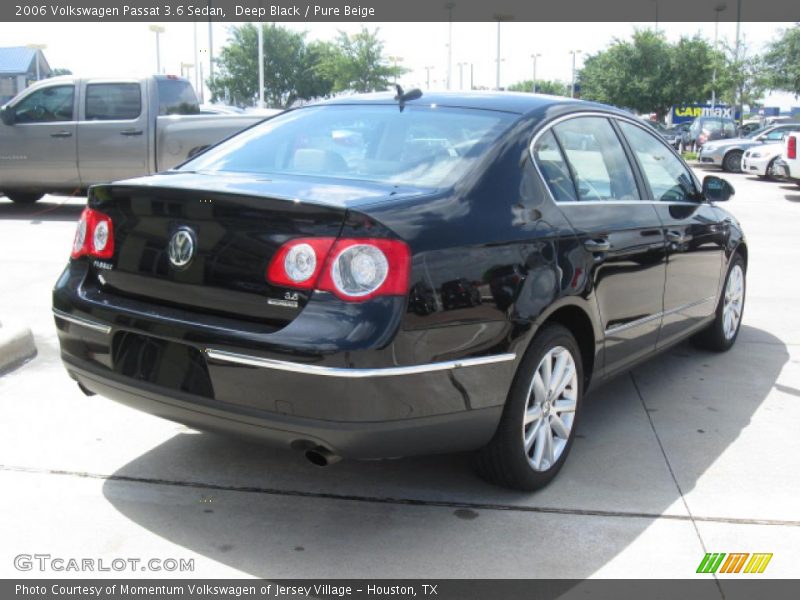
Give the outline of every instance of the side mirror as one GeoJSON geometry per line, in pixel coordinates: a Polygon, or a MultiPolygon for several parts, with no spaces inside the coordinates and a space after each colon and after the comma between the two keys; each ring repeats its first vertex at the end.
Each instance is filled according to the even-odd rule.
{"type": "Polygon", "coordinates": [[[702,188],[704,197],[710,201],[715,202],[728,201],[735,193],[733,186],[726,180],[713,175],[709,175],[704,178],[702,188]]]}
{"type": "Polygon", "coordinates": [[[0,109],[0,119],[5,125],[10,126],[14,125],[15,122],[16,112],[15,108],[13,106],[5,105],[0,109]]]}

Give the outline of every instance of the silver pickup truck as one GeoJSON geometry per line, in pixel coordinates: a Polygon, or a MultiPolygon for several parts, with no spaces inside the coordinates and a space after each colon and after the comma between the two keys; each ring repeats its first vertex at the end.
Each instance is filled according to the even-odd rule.
{"type": "Polygon", "coordinates": [[[138,79],[58,77],[39,82],[26,89],[0,109],[0,192],[16,203],[33,203],[46,193],[71,193],[84,190],[93,184],[146,175],[169,169],[201,150],[265,118],[264,114],[201,115],[196,94],[189,80],[173,76],[157,75],[138,79]]]}

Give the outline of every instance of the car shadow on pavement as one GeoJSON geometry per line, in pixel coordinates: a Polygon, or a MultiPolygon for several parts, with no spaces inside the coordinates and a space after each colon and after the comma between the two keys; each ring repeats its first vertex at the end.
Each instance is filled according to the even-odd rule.
{"type": "MultiPolygon", "coordinates": [[[[550,486],[536,493],[513,492],[484,483],[473,471],[469,453],[373,462],[344,461],[320,470],[298,454],[188,429],[118,469],[104,484],[103,493],[116,510],[141,527],[192,552],[257,577],[589,577],[645,535],[656,536],[650,547],[660,546],[659,553],[637,554],[637,572],[654,576],[676,576],[663,561],[673,548],[693,565],[703,555],[683,500],[704,474],[741,435],[774,386],[789,355],[783,341],[764,331],[743,325],[738,342],[730,352],[718,354],[701,351],[686,342],[604,385],[587,397],[575,444],[566,466],[550,486]]],[[[737,476],[747,479],[752,461],[737,476]]]]}
{"type": "Polygon", "coordinates": [[[0,196],[0,220],[15,220],[30,221],[34,223],[46,221],[78,221],[85,205],[86,198],[61,196],[50,196],[46,199],[32,204],[16,204],[0,196]]]}

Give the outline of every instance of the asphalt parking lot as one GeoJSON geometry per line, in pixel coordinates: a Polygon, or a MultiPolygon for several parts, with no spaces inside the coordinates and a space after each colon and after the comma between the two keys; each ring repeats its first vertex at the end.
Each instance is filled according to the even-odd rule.
{"type": "MultiPolygon", "coordinates": [[[[728,174],[738,193],[726,206],[741,220],[749,240],[748,294],[741,334],[733,350],[723,355],[701,352],[686,343],[604,386],[588,398],[572,454],[555,483],[537,494],[514,493],[485,484],[471,470],[469,456],[459,455],[379,462],[345,462],[320,470],[294,454],[195,431],[80,392],[61,366],[50,304],[50,290],[65,263],[83,200],[51,196],[35,206],[16,206],[0,198],[0,320],[12,318],[32,327],[38,351],[36,358],[0,378],[0,577],[41,576],[40,572],[17,572],[12,561],[19,553],[46,553],[56,557],[194,559],[194,573],[147,572],[146,576],[241,577],[514,577],[619,577],[692,578],[705,552],[766,552],[774,555],[762,578],[800,576],[800,435],[800,268],[800,187],[728,174]]],[[[60,572],[48,576],[82,576],[87,573],[60,572]]]]}

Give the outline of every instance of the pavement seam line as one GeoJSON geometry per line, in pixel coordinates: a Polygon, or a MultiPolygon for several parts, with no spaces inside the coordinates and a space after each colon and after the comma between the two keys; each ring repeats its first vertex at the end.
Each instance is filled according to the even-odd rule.
{"type": "MultiPolygon", "coordinates": [[[[709,553],[681,487],[676,476],[663,444],[657,431],[650,412],[647,406],[642,393],[637,383],[632,369],[629,373],[630,379],[638,397],[669,472],[675,486],[680,496],[681,501],[686,509],[689,519],[694,529],[701,546],[702,552],[709,553]]],[[[725,600],[725,595],[722,589],[721,584],[715,572],[713,576],[716,585],[722,599],[725,600]]]]}
{"type": "MultiPolygon", "coordinates": [[[[691,521],[689,516],[626,511],[609,511],[598,509],[579,509],[526,506],[506,504],[459,501],[429,500],[424,499],[365,496],[327,492],[317,492],[248,486],[225,485],[194,481],[184,481],[121,475],[113,475],[86,472],[7,465],[0,464],[0,472],[8,472],[32,474],[64,476],[127,483],[136,483],[242,493],[250,493],[276,496],[326,499],[392,505],[425,506],[447,508],[465,508],[498,511],[519,512],[580,516],[591,516],[617,518],[635,518],[657,520],[691,521]]],[[[695,521],[741,525],[783,526],[800,527],[800,521],[714,517],[702,517],[694,516],[695,521]]]]}

